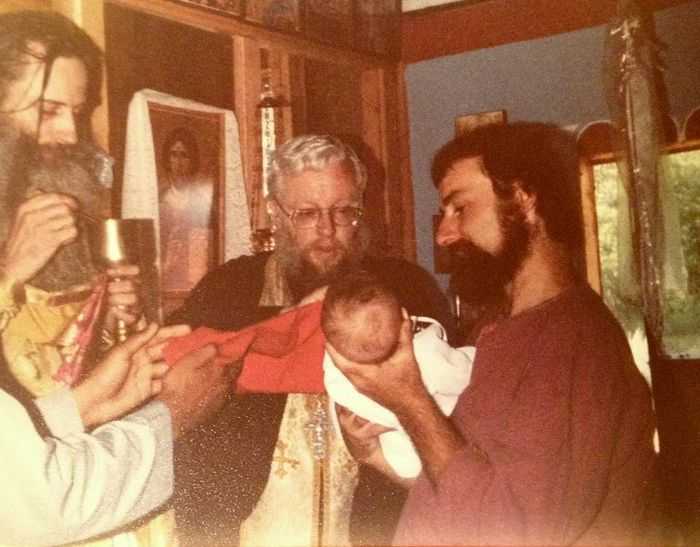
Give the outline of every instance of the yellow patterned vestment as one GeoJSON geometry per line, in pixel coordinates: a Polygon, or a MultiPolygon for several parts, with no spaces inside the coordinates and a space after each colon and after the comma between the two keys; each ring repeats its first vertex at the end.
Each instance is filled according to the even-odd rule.
{"type": "MultiPolygon", "coordinates": [[[[267,483],[261,497],[250,515],[240,527],[240,547],[274,546],[279,547],[349,547],[349,523],[353,497],[358,478],[358,466],[348,451],[341,436],[336,433],[331,421],[328,397],[324,394],[289,394],[287,399],[267,483]]],[[[290,305],[289,292],[274,254],[266,264],[264,288],[260,305],[290,305]]]]}
{"type": "MultiPolygon", "coordinates": [[[[58,343],[62,335],[76,318],[92,291],[91,287],[81,287],[58,293],[51,293],[29,286],[18,289],[16,284],[0,275],[0,328],[5,359],[13,376],[34,396],[43,396],[64,385],[54,378],[62,363],[62,352],[66,349],[58,343]]],[[[175,531],[174,511],[170,510],[156,516],[137,527],[95,540],[83,542],[75,545],[95,547],[176,547],[178,543],[175,531]]]]}

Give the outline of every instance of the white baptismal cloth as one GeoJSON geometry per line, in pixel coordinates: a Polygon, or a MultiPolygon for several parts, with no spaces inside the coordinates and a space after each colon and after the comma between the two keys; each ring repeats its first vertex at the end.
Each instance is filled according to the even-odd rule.
{"type": "MultiPolygon", "coordinates": [[[[445,329],[435,320],[417,316],[414,320],[431,323],[427,327],[415,334],[413,340],[414,352],[424,385],[443,413],[448,417],[452,412],[459,396],[469,383],[475,351],[473,346],[454,348],[448,344],[445,329]]],[[[330,398],[338,404],[347,408],[359,416],[372,422],[394,429],[380,435],[379,440],[384,456],[389,464],[399,476],[407,478],[417,477],[422,467],[420,459],[410,439],[393,413],[373,400],[357,391],[353,385],[340,371],[326,351],[323,362],[324,380],[325,388],[330,398]]],[[[339,429],[336,413],[331,412],[335,427],[339,429]]]]}

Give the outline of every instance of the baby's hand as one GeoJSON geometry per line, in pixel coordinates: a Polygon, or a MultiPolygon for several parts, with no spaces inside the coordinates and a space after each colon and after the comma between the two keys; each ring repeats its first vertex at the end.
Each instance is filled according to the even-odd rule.
{"type": "Polygon", "coordinates": [[[381,453],[381,447],[378,438],[383,433],[393,429],[373,423],[357,415],[345,407],[336,404],[336,409],[339,423],[349,452],[356,460],[362,463],[366,463],[373,458],[377,456],[377,452],[381,453]]]}
{"type": "Polygon", "coordinates": [[[405,488],[411,488],[416,479],[407,479],[399,476],[387,462],[379,441],[379,436],[393,429],[370,422],[358,416],[346,408],[336,404],[336,411],[346,445],[351,455],[360,463],[370,466],[386,476],[399,485],[405,488]]]}

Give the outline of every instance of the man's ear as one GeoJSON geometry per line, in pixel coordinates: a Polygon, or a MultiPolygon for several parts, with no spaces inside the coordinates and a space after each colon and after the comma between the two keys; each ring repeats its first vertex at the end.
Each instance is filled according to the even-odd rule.
{"type": "Polygon", "coordinates": [[[526,219],[530,222],[534,223],[536,219],[536,206],[537,198],[534,193],[529,193],[523,189],[521,181],[516,181],[515,188],[514,198],[519,205],[526,219]]]}

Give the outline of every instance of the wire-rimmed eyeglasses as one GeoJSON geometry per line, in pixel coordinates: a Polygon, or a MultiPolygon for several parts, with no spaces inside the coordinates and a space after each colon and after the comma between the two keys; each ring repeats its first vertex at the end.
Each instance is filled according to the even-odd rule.
{"type": "Polygon", "coordinates": [[[282,212],[288,217],[295,228],[300,229],[309,229],[317,226],[324,212],[328,212],[330,219],[334,226],[357,226],[363,215],[363,208],[355,206],[344,206],[327,208],[304,208],[287,211],[277,199],[273,198],[282,212]]]}

